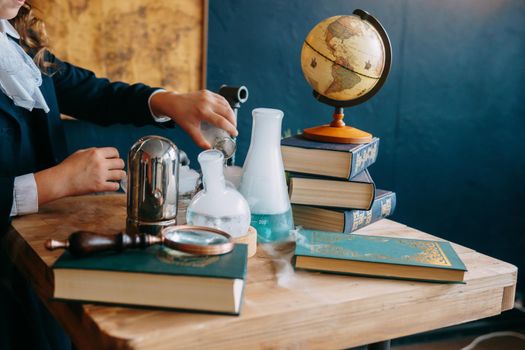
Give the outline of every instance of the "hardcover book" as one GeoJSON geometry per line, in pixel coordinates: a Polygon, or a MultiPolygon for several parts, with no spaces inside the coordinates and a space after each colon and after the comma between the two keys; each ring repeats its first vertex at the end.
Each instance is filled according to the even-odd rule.
{"type": "Polygon", "coordinates": [[[300,230],[301,237],[297,240],[294,259],[294,264],[296,268],[336,273],[369,276],[379,276],[388,278],[418,280],[437,282],[459,283],[463,281],[466,268],[449,242],[350,234],[352,235],[318,231],[300,230]]]}
{"type": "Polygon", "coordinates": [[[301,226],[306,229],[335,232],[344,233],[350,233],[393,214],[396,206],[396,196],[395,192],[378,189],[376,189],[374,201],[371,210],[353,210],[333,208],[326,208],[296,204],[292,205],[292,211],[295,224],[301,226]]]}
{"type": "Polygon", "coordinates": [[[293,173],[290,175],[289,186],[290,203],[296,204],[353,209],[370,210],[374,201],[375,185],[368,171],[366,169],[351,179],[346,181],[329,178],[322,178],[309,175],[293,173]]]}
{"type": "Polygon", "coordinates": [[[54,298],[57,299],[153,307],[207,311],[220,313],[239,314],[242,301],[246,273],[247,255],[247,245],[237,244],[232,252],[224,255],[199,257],[190,255],[174,256],[162,247],[154,246],[144,250],[131,250],[116,254],[102,254],[76,259],[66,252],[57,260],[53,267],[55,282],[54,298]]]}
{"type": "Polygon", "coordinates": [[[317,175],[346,179],[350,179],[367,168],[376,161],[379,147],[379,138],[374,138],[370,143],[364,144],[349,144],[327,143],[308,140],[300,135],[297,135],[281,140],[281,150],[284,166],[287,171],[317,175]]]}

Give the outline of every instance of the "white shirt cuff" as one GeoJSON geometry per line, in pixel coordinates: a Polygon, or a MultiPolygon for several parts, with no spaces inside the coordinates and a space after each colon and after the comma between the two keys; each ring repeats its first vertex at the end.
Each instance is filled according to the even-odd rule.
{"type": "Polygon", "coordinates": [[[36,182],[33,173],[31,173],[16,177],[15,177],[14,181],[13,196],[13,202],[11,212],[11,216],[16,216],[39,212],[38,211],[38,194],[36,182]]]}
{"type": "Polygon", "coordinates": [[[167,116],[158,116],[153,113],[151,106],[151,100],[154,95],[160,92],[164,92],[167,90],[162,89],[158,89],[152,93],[148,99],[148,106],[151,114],[154,120],[159,123],[167,122],[167,121],[171,120],[171,118],[167,116]]]}

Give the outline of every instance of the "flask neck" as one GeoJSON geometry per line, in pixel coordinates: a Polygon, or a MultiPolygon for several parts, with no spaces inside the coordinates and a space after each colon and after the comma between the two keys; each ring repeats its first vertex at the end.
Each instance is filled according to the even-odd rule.
{"type": "Polygon", "coordinates": [[[257,108],[252,111],[253,119],[252,135],[251,144],[263,144],[267,147],[280,147],[281,133],[281,128],[283,116],[283,112],[277,109],[261,108],[257,108]]]}
{"type": "Polygon", "coordinates": [[[214,150],[208,150],[201,153],[198,158],[199,163],[201,166],[203,177],[203,183],[204,191],[208,193],[215,193],[223,191],[225,187],[225,181],[223,171],[224,157],[221,151],[214,150]]]}

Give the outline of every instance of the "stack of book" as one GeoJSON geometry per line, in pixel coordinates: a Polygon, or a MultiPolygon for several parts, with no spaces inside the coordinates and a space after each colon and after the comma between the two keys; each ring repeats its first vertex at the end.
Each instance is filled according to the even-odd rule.
{"type": "Polygon", "coordinates": [[[396,194],[391,191],[377,189],[367,169],[371,165],[376,161],[379,147],[379,138],[375,138],[368,144],[341,144],[312,141],[297,135],[281,140],[281,147],[285,170],[290,173],[289,182],[290,197],[295,224],[307,229],[346,233],[350,233],[392,214],[396,205],[396,194]]]}

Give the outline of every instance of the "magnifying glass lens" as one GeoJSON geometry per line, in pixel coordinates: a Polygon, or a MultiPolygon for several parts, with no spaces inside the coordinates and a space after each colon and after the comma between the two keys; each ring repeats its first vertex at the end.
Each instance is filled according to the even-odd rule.
{"type": "Polygon", "coordinates": [[[206,255],[217,255],[229,253],[233,250],[234,244],[230,235],[225,232],[218,229],[200,226],[184,225],[166,227],[162,232],[164,238],[163,243],[166,247],[191,254],[206,255]]]}
{"type": "Polygon", "coordinates": [[[193,230],[189,229],[185,230],[166,232],[164,235],[166,239],[176,242],[184,244],[205,245],[211,245],[224,244],[230,241],[225,237],[212,232],[197,230],[193,230]]]}

